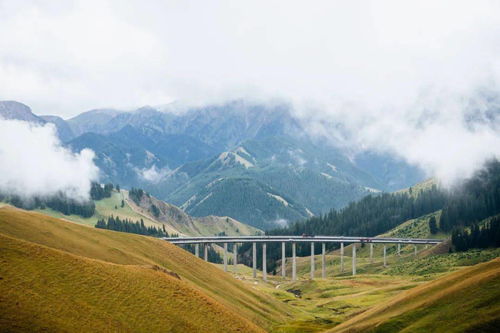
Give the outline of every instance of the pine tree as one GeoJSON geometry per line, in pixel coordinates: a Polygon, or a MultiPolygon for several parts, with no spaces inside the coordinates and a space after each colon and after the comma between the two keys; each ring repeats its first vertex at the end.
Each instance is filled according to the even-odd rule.
{"type": "Polygon", "coordinates": [[[432,234],[436,234],[438,231],[436,220],[434,216],[432,216],[429,220],[429,225],[430,233],[432,234]]]}

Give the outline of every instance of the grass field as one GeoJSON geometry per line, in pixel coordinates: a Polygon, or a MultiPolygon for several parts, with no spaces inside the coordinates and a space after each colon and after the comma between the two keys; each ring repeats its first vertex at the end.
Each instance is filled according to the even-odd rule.
{"type": "Polygon", "coordinates": [[[3,263],[0,267],[1,280],[0,287],[0,332],[37,332],[41,331],[92,332],[229,332],[262,332],[262,329],[181,280],[153,266],[143,265],[118,265],[74,255],[39,245],[6,236],[0,235],[0,259],[3,263]]]}
{"type": "MultiPolygon", "coordinates": [[[[29,212],[9,207],[2,207],[0,211],[0,233],[6,236],[58,250],[77,256],[123,266],[157,266],[174,272],[179,275],[184,283],[210,297],[230,311],[243,317],[261,327],[267,328],[277,323],[286,321],[293,308],[275,299],[269,297],[258,290],[232,278],[213,265],[209,264],[181,249],[164,241],[144,236],[97,229],[63,221],[34,212],[29,212]]],[[[109,296],[113,294],[113,288],[109,287],[109,296]]],[[[55,282],[47,279],[48,286],[55,282]]],[[[28,289],[18,292],[30,292],[28,289]]],[[[102,294],[104,298],[107,294],[102,294]]]]}
{"type": "Polygon", "coordinates": [[[348,320],[329,332],[464,332],[498,332],[500,321],[500,257],[491,261],[463,269],[402,293],[396,297],[348,320]]]}
{"type": "MultiPolygon", "coordinates": [[[[172,245],[154,238],[97,229],[63,221],[34,212],[28,212],[7,206],[0,208],[0,312],[0,331],[35,331],[55,327],[68,331],[78,330],[74,323],[96,320],[87,326],[94,331],[164,331],[211,331],[257,331],[262,329],[277,333],[304,333],[331,330],[345,332],[370,330],[383,332],[414,331],[473,331],[479,328],[485,331],[498,324],[500,283],[499,279],[500,249],[474,250],[462,253],[447,253],[446,244],[426,249],[420,246],[418,255],[414,256],[413,247],[405,248],[401,256],[395,255],[395,248],[390,249],[387,268],[382,266],[381,247],[376,247],[374,262],[369,261],[367,247],[358,249],[358,276],[351,276],[351,251],[346,248],[345,271],[340,273],[338,252],[328,253],[327,279],[320,279],[320,256],[316,257],[316,279],[309,280],[309,257],[298,258],[298,282],[289,281],[291,268],[287,267],[287,279],[268,274],[269,282],[251,278],[251,268],[241,265],[234,271],[233,265],[229,265],[230,273],[223,273],[221,265],[209,264],[172,245]],[[468,316],[452,316],[463,309],[468,316]],[[212,326],[200,326],[206,318],[212,326]],[[13,328],[12,323],[23,323],[13,328]],[[442,325],[438,318],[444,318],[442,325]]],[[[421,232],[427,221],[415,219],[397,228],[393,232],[421,232]]]]}

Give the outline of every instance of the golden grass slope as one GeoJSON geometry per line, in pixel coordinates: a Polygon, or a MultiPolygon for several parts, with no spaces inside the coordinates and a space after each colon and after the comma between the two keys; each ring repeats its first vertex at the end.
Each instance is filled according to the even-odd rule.
{"type": "Polygon", "coordinates": [[[266,328],[274,324],[286,320],[286,314],[290,310],[289,306],[273,299],[233,278],[216,267],[165,241],[144,236],[97,229],[60,220],[38,213],[25,211],[9,207],[2,207],[0,211],[0,233],[5,235],[70,253],[75,255],[121,265],[156,265],[177,273],[186,283],[211,297],[234,313],[239,314],[260,326],[266,328]]]}
{"type": "Polygon", "coordinates": [[[500,257],[491,261],[460,270],[402,293],[394,298],[346,321],[329,332],[497,332],[500,324],[500,257]]]}
{"type": "Polygon", "coordinates": [[[0,331],[9,332],[67,331],[104,332],[114,331],[127,332],[255,332],[262,331],[256,325],[232,312],[211,298],[191,287],[186,283],[160,270],[155,270],[148,266],[118,265],[73,255],[68,253],[6,236],[0,235],[0,277],[0,331]]]}

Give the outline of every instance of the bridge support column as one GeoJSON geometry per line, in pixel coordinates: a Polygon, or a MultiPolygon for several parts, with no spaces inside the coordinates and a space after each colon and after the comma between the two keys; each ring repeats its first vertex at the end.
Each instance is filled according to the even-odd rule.
{"type": "Polygon", "coordinates": [[[195,244],[195,256],[198,257],[199,257],[199,244],[197,244],[199,243],[195,244]]]}
{"type": "Polygon", "coordinates": [[[322,243],[322,278],[325,279],[326,277],[326,244],[324,243],[322,243]]]}
{"type": "Polygon", "coordinates": [[[294,241],[292,244],[292,281],[296,281],[296,244],[294,241]]]}
{"type": "Polygon", "coordinates": [[[414,248],[414,256],[417,256],[417,246],[415,243],[414,248]]]}
{"type": "Polygon", "coordinates": [[[263,274],[263,280],[266,281],[267,281],[267,260],[266,256],[267,248],[267,244],[265,243],[263,243],[262,248],[263,252],[263,256],[262,260],[263,260],[262,266],[263,274]]]}
{"type": "Polygon", "coordinates": [[[286,247],[285,242],[283,242],[281,243],[282,251],[282,255],[281,270],[281,274],[283,278],[286,277],[286,247]]]}
{"type": "Polygon", "coordinates": [[[370,243],[370,263],[373,263],[373,247],[374,247],[373,243],[370,243]]]}
{"type": "Polygon", "coordinates": [[[204,243],[204,260],[208,262],[208,244],[206,243],[204,243]]]}
{"type": "Polygon", "coordinates": [[[383,250],[383,266],[386,267],[387,267],[386,252],[386,245],[384,245],[383,250]]]}
{"type": "Polygon", "coordinates": [[[313,279],[314,279],[315,263],[315,259],[314,242],[311,242],[311,249],[310,266],[310,278],[313,279]]]}
{"type": "Polygon", "coordinates": [[[227,272],[227,243],[224,243],[224,252],[223,257],[224,271],[227,272]]]}
{"type": "Polygon", "coordinates": [[[257,271],[257,257],[256,259],[257,253],[256,248],[256,244],[254,241],[252,245],[253,249],[252,248],[253,256],[252,255],[253,262],[253,278],[256,278],[257,274],[256,269],[257,271]]]}
{"type": "Polygon", "coordinates": [[[340,252],[340,272],[344,272],[344,243],[341,243],[340,252]]]}
{"type": "Polygon", "coordinates": [[[238,246],[235,242],[233,245],[233,256],[234,272],[238,271],[237,270],[238,258],[238,246]]]}
{"type": "Polygon", "coordinates": [[[401,244],[398,243],[397,251],[397,255],[400,256],[401,256],[401,244]]]}
{"type": "Polygon", "coordinates": [[[356,245],[354,242],[352,249],[352,275],[355,276],[356,274],[356,245]]]}

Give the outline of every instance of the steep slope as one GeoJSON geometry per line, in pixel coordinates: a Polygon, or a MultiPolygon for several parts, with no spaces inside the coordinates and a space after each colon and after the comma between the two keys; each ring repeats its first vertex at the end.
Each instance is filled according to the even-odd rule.
{"type": "Polygon", "coordinates": [[[56,126],[57,132],[59,137],[62,142],[66,142],[70,140],[75,136],[72,130],[69,125],[65,120],[60,117],[51,115],[47,115],[43,116],[43,115],[39,117],[47,122],[53,124],[56,126]]]}
{"type": "Polygon", "coordinates": [[[16,238],[91,259],[96,259],[119,265],[156,265],[178,274],[183,282],[213,298],[231,311],[247,318],[261,327],[268,327],[274,323],[284,321],[289,310],[288,306],[277,301],[267,298],[261,293],[233,278],[216,267],[197,258],[180,248],[161,240],[143,236],[97,229],[63,221],[33,212],[29,212],[3,206],[0,210],[0,233],[10,237],[16,238]]]}
{"type": "Polygon", "coordinates": [[[143,195],[138,202],[134,202],[127,194],[127,204],[136,212],[150,219],[167,226],[172,230],[179,234],[194,236],[213,235],[224,233],[227,235],[254,235],[261,231],[227,216],[213,216],[213,215],[198,217],[193,217],[189,215],[180,208],[157,199],[149,195],[143,195]],[[157,207],[157,216],[155,216],[152,210],[152,206],[157,207]]]}
{"type": "Polygon", "coordinates": [[[110,121],[122,112],[112,109],[97,109],[84,112],[72,118],[67,120],[67,122],[76,136],[89,132],[96,133],[100,133],[105,130],[106,126],[110,121]]]}
{"type": "Polygon", "coordinates": [[[247,141],[232,150],[219,154],[216,158],[189,164],[177,169],[158,185],[163,188],[177,188],[174,192],[166,195],[167,200],[179,205],[189,213],[196,216],[210,214],[231,216],[246,223],[262,228],[270,228],[278,225],[276,221],[290,222],[307,218],[314,214],[320,214],[334,207],[339,208],[373,191],[379,191],[373,188],[381,186],[371,176],[358,168],[333,147],[322,147],[307,139],[299,139],[288,136],[276,136],[258,140],[247,141]]]}
{"type": "Polygon", "coordinates": [[[27,105],[14,101],[0,101],[0,118],[15,120],[20,120],[34,123],[39,124],[45,124],[46,121],[32,113],[31,109],[27,105]]]}
{"type": "Polygon", "coordinates": [[[100,332],[109,331],[132,332],[158,332],[162,331],[177,332],[257,332],[261,329],[190,286],[167,271],[157,266],[143,265],[118,265],[74,255],[0,234],[0,272],[2,279],[0,286],[0,330],[12,332],[43,331],[63,331],[100,332]]]}
{"type": "Polygon", "coordinates": [[[223,232],[229,235],[253,235],[261,231],[257,229],[242,223],[232,218],[216,216],[192,217],[177,207],[159,200],[149,195],[144,195],[142,202],[138,204],[129,198],[128,191],[124,190],[120,190],[120,192],[113,191],[111,197],[95,201],[95,214],[87,219],[77,215],[65,215],[61,213],[47,208],[43,209],[38,209],[35,211],[54,217],[72,221],[83,224],[94,226],[99,219],[105,219],[111,216],[118,217],[123,220],[127,219],[134,222],[142,219],[147,226],[152,226],[159,228],[165,226],[166,231],[170,234],[176,234],[192,236],[205,236],[218,234],[223,232]],[[158,207],[160,212],[159,216],[154,216],[151,210],[152,205],[158,207]]]}
{"type": "Polygon", "coordinates": [[[500,257],[491,261],[461,270],[407,291],[353,318],[328,332],[413,332],[417,331],[428,332],[496,332],[500,321],[500,257]]]}

